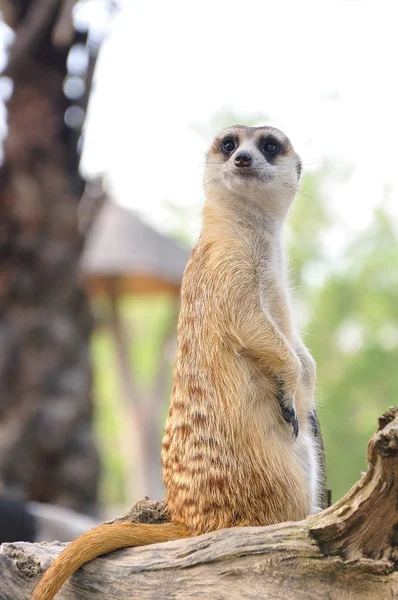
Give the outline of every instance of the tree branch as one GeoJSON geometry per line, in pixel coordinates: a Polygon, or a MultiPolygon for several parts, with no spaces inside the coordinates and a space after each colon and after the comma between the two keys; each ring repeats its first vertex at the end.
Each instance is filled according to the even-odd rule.
{"type": "Polygon", "coordinates": [[[6,70],[6,74],[10,76],[16,70],[23,59],[36,48],[61,5],[61,0],[36,0],[32,4],[23,20],[18,25],[16,29],[16,39],[11,49],[9,61],[6,70]]]}
{"type": "Polygon", "coordinates": [[[15,7],[13,7],[11,0],[0,0],[0,7],[1,15],[4,21],[8,26],[12,28],[15,26],[17,17],[15,7]]]}
{"type": "MultiPolygon", "coordinates": [[[[78,0],[63,0],[62,5],[52,32],[52,42],[54,47],[63,48],[71,44],[75,33],[73,24],[72,11],[78,0]]],[[[91,80],[88,86],[91,89],[91,80]]]]}
{"type": "Polygon", "coordinates": [[[398,537],[398,407],[388,409],[379,420],[379,429],[368,445],[368,471],[354,487],[339,501],[315,519],[311,534],[326,555],[340,555],[349,560],[355,560],[362,557],[366,557],[376,560],[382,559],[398,563],[397,543],[398,537]]]}

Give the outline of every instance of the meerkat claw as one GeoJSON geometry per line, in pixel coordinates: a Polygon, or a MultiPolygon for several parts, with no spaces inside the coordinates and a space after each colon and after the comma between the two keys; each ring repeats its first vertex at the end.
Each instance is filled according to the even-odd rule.
{"type": "Polygon", "coordinates": [[[292,426],[295,440],[297,438],[299,431],[299,426],[296,411],[294,407],[294,397],[292,396],[285,395],[284,388],[284,384],[282,380],[280,380],[280,384],[279,391],[277,397],[280,407],[282,416],[286,422],[292,426]]]}
{"type": "Polygon", "coordinates": [[[286,422],[292,426],[295,439],[297,438],[299,431],[299,426],[297,417],[296,412],[293,406],[289,407],[282,403],[281,404],[281,412],[283,417],[286,422]]]}
{"type": "Polygon", "coordinates": [[[309,415],[309,419],[314,437],[317,437],[319,432],[319,427],[316,413],[314,408],[314,410],[310,411],[309,415]]]}

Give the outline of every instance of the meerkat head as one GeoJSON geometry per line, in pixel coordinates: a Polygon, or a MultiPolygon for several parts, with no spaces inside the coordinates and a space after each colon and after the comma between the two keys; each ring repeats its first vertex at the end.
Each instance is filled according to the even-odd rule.
{"type": "Polygon", "coordinates": [[[301,160],[294,150],[288,138],[278,129],[271,127],[250,127],[236,124],[217,135],[207,154],[204,184],[207,198],[213,202],[230,203],[253,207],[275,217],[283,219],[296,193],[301,172],[301,160]]]}

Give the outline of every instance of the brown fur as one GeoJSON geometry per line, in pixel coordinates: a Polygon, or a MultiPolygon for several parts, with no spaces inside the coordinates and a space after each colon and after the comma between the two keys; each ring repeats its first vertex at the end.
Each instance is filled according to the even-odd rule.
{"type": "Polygon", "coordinates": [[[155,525],[124,523],[117,523],[113,524],[104,524],[83,534],[69,544],[64,552],[53,562],[36,588],[31,600],[45,600],[53,598],[70,575],[83,564],[101,555],[125,547],[146,545],[189,537],[189,533],[184,527],[170,523],[159,525],[155,525]]]}
{"type": "MultiPolygon", "coordinates": [[[[182,291],[182,304],[178,329],[179,343],[169,417],[166,424],[162,456],[167,505],[173,521],[186,524],[193,534],[239,525],[261,525],[304,518],[311,510],[311,501],[305,475],[299,459],[292,450],[293,442],[291,430],[282,419],[276,396],[278,384],[274,376],[283,374],[294,390],[298,388],[301,370],[299,360],[284,340],[292,337],[288,313],[282,310],[273,311],[273,317],[280,322],[280,330],[265,319],[258,298],[258,276],[253,266],[258,259],[261,245],[267,250],[267,233],[260,237],[255,245],[244,225],[231,224],[218,218],[208,206],[205,211],[204,230],[186,268],[182,291]],[[185,357],[190,354],[196,356],[192,362],[185,357]]],[[[306,427],[309,404],[302,393],[297,406],[300,425],[306,427]]],[[[276,307],[287,305],[278,278],[267,283],[278,297],[276,307]]]]}
{"type": "Polygon", "coordinates": [[[125,523],[101,526],[73,541],[47,571],[31,600],[50,600],[68,576],[83,563],[97,556],[125,546],[143,545],[234,526],[255,526],[305,518],[311,511],[316,493],[311,477],[309,412],[313,409],[314,363],[293,327],[284,272],[280,229],[297,187],[297,156],[286,138],[279,130],[238,126],[227,131],[253,152],[259,165],[254,184],[237,181],[235,190],[235,169],[220,151],[222,136],[216,139],[209,152],[205,179],[206,201],[202,234],[191,255],[184,275],[178,331],[178,345],[170,407],[163,440],[162,457],[167,506],[173,524],[167,525],[134,525],[125,523]],[[283,143],[283,150],[273,163],[262,165],[257,146],[262,136],[273,134],[283,143]],[[278,394],[281,385],[297,414],[300,427],[299,437],[295,441],[290,427],[282,417],[278,394]]]}

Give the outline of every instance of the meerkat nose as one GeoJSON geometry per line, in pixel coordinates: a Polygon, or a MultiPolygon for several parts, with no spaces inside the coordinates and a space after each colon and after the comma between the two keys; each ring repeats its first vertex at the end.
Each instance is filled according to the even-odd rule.
{"type": "Polygon", "coordinates": [[[251,165],[252,161],[251,155],[246,152],[242,152],[236,156],[234,160],[235,165],[239,167],[247,167],[251,165]]]}

